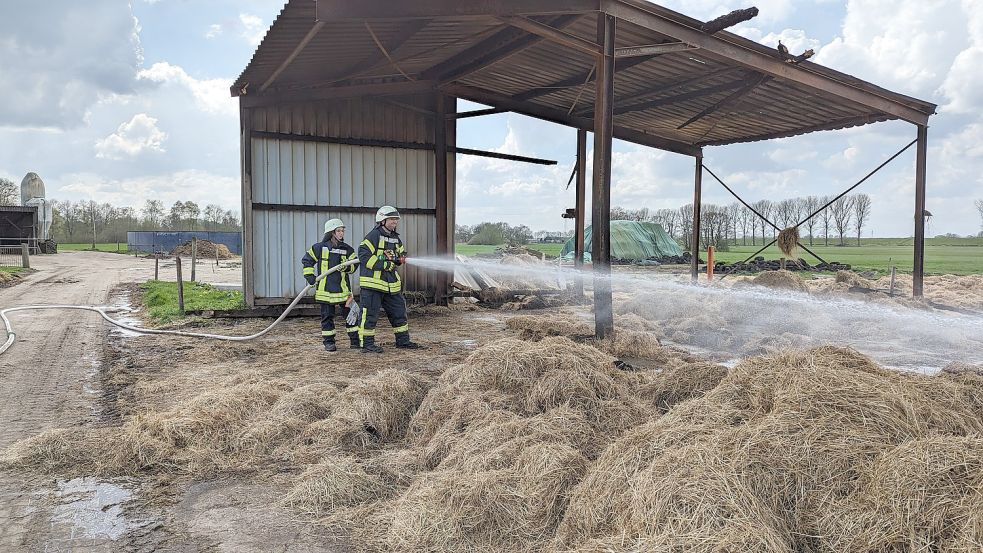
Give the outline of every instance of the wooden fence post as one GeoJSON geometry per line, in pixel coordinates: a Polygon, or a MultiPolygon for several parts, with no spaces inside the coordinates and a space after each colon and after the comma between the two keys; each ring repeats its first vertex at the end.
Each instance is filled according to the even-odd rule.
{"type": "Polygon", "coordinates": [[[176,263],[177,283],[177,291],[179,312],[183,315],[185,310],[184,307],[184,291],[182,275],[182,268],[181,259],[179,256],[175,258],[176,263]]]}
{"type": "Polygon", "coordinates": [[[160,258],[159,254],[155,253],[155,261],[154,280],[157,281],[159,280],[159,264],[160,258]]]}
{"type": "Polygon", "coordinates": [[[29,247],[27,243],[21,243],[22,259],[22,268],[30,268],[29,247]]]}
{"type": "Polygon", "coordinates": [[[192,255],[191,277],[190,281],[195,283],[196,279],[197,250],[197,241],[196,237],[192,237],[192,255]]]}

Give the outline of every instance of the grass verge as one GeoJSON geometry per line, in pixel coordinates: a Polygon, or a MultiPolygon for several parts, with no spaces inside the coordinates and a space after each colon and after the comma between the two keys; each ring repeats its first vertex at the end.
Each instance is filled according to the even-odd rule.
{"type": "MultiPolygon", "coordinates": [[[[142,295],[142,303],[146,307],[152,322],[159,325],[168,324],[186,316],[178,309],[177,288],[176,283],[152,280],[141,285],[142,295]]],[[[188,282],[184,286],[185,311],[210,310],[227,310],[245,308],[242,292],[221,290],[207,284],[188,282]]]]}

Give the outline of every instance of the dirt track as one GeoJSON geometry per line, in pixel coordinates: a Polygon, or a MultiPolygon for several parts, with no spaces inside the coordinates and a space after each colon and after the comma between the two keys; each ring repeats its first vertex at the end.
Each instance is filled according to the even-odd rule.
{"type": "MultiPolygon", "coordinates": [[[[172,513],[139,504],[137,490],[126,482],[103,483],[88,479],[65,482],[0,471],[0,551],[124,551],[165,549],[195,551],[208,548],[220,550],[270,550],[271,543],[288,544],[298,538],[287,529],[267,534],[259,524],[257,532],[274,540],[261,546],[225,530],[204,512],[244,502],[233,494],[222,494],[222,484],[213,484],[206,490],[190,490],[180,509],[172,513]]],[[[18,340],[0,359],[0,449],[50,428],[99,425],[105,416],[100,373],[110,330],[95,313],[56,311],[35,311],[10,314],[18,340]]],[[[15,286],[0,289],[0,307],[40,304],[104,305],[120,301],[109,293],[121,284],[143,281],[153,276],[153,260],[107,253],[69,252],[31,259],[37,271],[15,286]]],[[[222,269],[198,266],[198,279],[205,282],[238,284],[240,268],[228,263],[222,269]]],[[[163,261],[160,278],[173,280],[173,262],[163,261]]]]}

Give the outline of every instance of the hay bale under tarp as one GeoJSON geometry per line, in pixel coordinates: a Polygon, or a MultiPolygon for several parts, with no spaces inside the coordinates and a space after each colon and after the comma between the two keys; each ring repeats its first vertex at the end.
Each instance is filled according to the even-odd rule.
{"type": "Polygon", "coordinates": [[[799,292],[808,293],[809,289],[805,282],[794,273],[786,270],[780,270],[776,271],[767,271],[760,273],[753,278],[750,282],[755,285],[781,290],[789,290],[799,292]]]}
{"type": "MultiPolygon", "coordinates": [[[[234,256],[226,245],[212,242],[208,240],[198,239],[196,247],[197,249],[197,257],[200,259],[213,259],[217,258],[223,260],[234,258],[234,256]]],[[[192,255],[193,246],[192,241],[188,240],[171,251],[171,255],[177,256],[188,257],[192,255]]]]}

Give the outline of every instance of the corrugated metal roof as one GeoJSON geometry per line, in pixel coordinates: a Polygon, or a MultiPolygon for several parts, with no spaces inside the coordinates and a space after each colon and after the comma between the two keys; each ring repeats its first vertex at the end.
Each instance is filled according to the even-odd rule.
{"type": "MultiPolygon", "coordinates": [[[[571,3],[560,0],[422,0],[400,5],[401,17],[389,17],[383,0],[362,0],[355,5],[323,0],[320,22],[315,0],[291,0],[280,14],[233,88],[233,95],[272,96],[298,91],[333,91],[352,85],[430,80],[461,97],[567,122],[590,125],[594,101],[593,70],[595,60],[591,55],[514,28],[495,16],[498,12],[516,14],[528,6],[528,18],[593,42],[598,12],[618,15],[616,38],[618,48],[674,42],[679,38],[652,29],[659,28],[679,36],[692,35],[702,22],[642,0],[596,0],[597,9],[570,15],[571,3]]],[[[653,136],[694,147],[752,141],[895,119],[923,122],[935,111],[936,105],[896,93],[808,61],[793,65],[782,63],[778,51],[727,32],[719,32],[704,47],[639,59],[620,57],[615,78],[615,129],[638,138],[653,136]]],[[[580,0],[576,5],[590,6],[590,0],[580,0]]]]}

